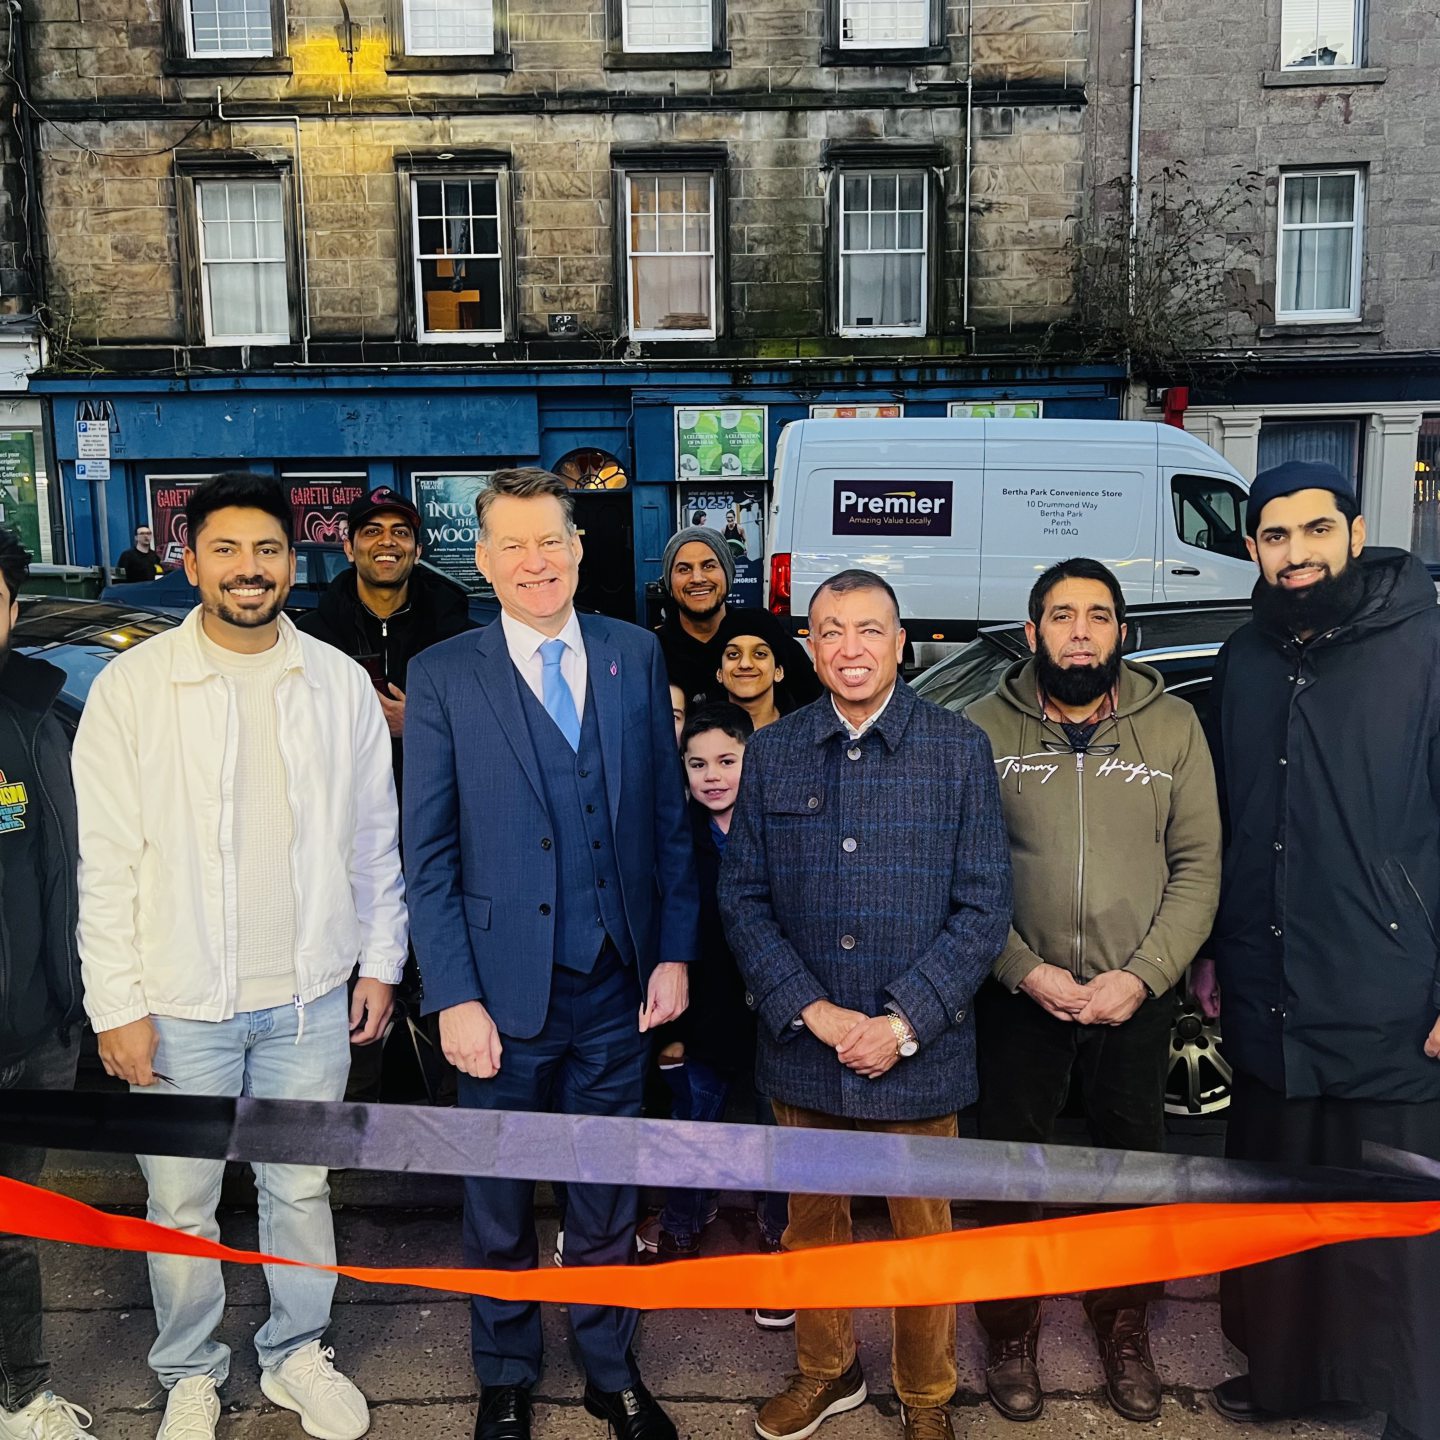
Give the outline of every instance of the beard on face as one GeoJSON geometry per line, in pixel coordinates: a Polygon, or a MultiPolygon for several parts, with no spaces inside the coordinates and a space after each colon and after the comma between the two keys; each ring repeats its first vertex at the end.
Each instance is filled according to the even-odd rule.
{"type": "Polygon", "coordinates": [[[1036,657],[1038,676],[1044,694],[1062,705],[1077,707],[1090,704],[1114,688],[1118,679],[1121,663],[1121,648],[1118,642],[1105,660],[1097,664],[1061,666],[1050,653],[1043,637],[1036,633],[1036,657]]]}
{"type": "Polygon", "coordinates": [[[221,620],[238,628],[259,628],[272,623],[283,609],[285,596],[277,596],[271,605],[257,611],[241,611],[232,609],[226,602],[225,596],[230,588],[245,588],[263,586],[274,591],[276,587],[262,577],[256,576],[235,581],[221,588],[220,597],[213,607],[213,613],[221,620]]]}
{"type": "Polygon", "coordinates": [[[1349,560],[1337,574],[1326,567],[1324,577],[1308,586],[1291,590],[1278,582],[1295,567],[1286,567],[1272,583],[1263,576],[1253,595],[1253,605],[1257,620],[1264,626],[1294,635],[1323,633],[1346,621],[1359,606],[1364,597],[1364,576],[1358,565],[1349,560]]]}
{"type": "Polygon", "coordinates": [[[726,602],[726,594],[717,583],[714,600],[702,608],[685,597],[683,589],[674,595],[677,605],[688,615],[696,620],[709,620],[722,610],[726,602]]]}

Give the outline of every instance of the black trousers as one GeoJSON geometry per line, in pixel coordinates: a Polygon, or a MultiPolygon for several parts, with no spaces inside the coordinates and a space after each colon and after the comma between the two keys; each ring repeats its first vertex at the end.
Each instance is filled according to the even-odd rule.
{"type": "MultiPolygon", "coordinates": [[[[43,1351],[41,1277],[36,1241],[0,1232],[0,1410],[19,1411],[49,1384],[50,1368],[43,1351]]],[[[0,1065],[0,1089],[68,1091],[73,1088],[78,1060],[78,1039],[73,1031],[64,1044],[53,1032],[35,1049],[14,1064],[0,1065]]],[[[0,1143],[0,1174],[33,1186],[39,1181],[46,1153],[43,1149],[0,1143]]]]}
{"type": "MultiPolygon", "coordinates": [[[[1119,1026],[1081,1025],[1056,1019],[1024,993],[1012,993],[991,978],[976,996],[977,1055],[980,1095],[977,1126],[982,1139],[1050,1144],[1074,1076],[1079,1082],[1092,1143],[1098,1147],[1157,1152],[1164,1149],[1164,1087],[1175,1004],[1173,993],[1145,1000],[1130,1020],[1119,1026]]],[[[1039,1322],[1039,1297],[977,1303],[977,1316],[991,1339],[1014,1338],[1039,1322]]],[[[1093,1291],[1085,1296],[1085,1307],[1098,1332],[1106,1333],[1116,1310],[1144,1305],[1164,1291],[1158,1283],[1093,1291]]],[[[977,1207],[982,1225],[1018,1223],[1042,1217],[1040,1205],[986,1203],[977,1207]]]]}

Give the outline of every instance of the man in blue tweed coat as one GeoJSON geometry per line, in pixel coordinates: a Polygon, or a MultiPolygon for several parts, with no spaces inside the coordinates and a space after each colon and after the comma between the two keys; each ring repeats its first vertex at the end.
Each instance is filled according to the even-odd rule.
{"type": "MultiPolygon", "coordinates": [[[[829,695],[764,729],[750,745],[718,891],[727,934],[760,1021],[757,1083],[784,1126],[940,1136],[957,1134],[956,1112],[976,1099],[975,1042],[970,1000],[1005,945],[1012,911],[1009,849],[988,740],[970,721],[918,699],[897,673],[905,639],[893,591],[879,575],[849,569],[816,590],[809,616],[816,670],[829,695]]],[[[860,1405],[867,1396],[849,1312],[808,1310],[797,1316],[798,1376],[760,1409],[755,1428],[763,1440],[802,1440],[830,1416],[860,1405]]],[[[954,1306],[899,1308],[895,1313],[894,1377],[907,1440],[954,1440],[946,1406],[957,1384],[954,1306]]],[[[791,1251],[850,1241],[850,1197],[792,1194],[784,1247],[791,1251]]],[[[949,1199],[891,1198],[888,1209],[897,1238],[950,1230],[949,1199]]]]}

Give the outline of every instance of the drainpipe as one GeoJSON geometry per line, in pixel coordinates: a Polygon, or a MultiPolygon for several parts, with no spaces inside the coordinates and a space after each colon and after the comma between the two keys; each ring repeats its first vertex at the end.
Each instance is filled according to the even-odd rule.
{"type": "Polygon", "coordinates": [[[973,42],[974,0],[968,0],[966,18],[966,101],[964,175],[964,202],[962,260],[962,333],[970,336],[971,354],[975,349],[973,329],[970,323],[970,302],[971,274],[970,270],[973,132],[974,111],[973,98],[973,42]]]}
{"type": "Polygon", "coordinates": [[[273,115],[269,116],[225,117],[223,110],[223,95],[217,85],[217,118],[222,122],[244,124],[280,124],[292,126],[294,134],[295,168],[298,220],[298,250],[301,318],[302,325],[301,344],[301,364],[308,365],[311,328],[308,288],[308,276],[305,197],[301,144],[301,128],[298,116],[273,115]]]}
{"type": "Polygon", "coordinates": [[[1133,0],[1133,57],[1131,99],[1131,126],[1129,168],[1129,211],[1127,308],[1133,313],[1135,297],[1135,252],[1138,234],[1139,212],[1139,173],[1143,76],[1142,71],[1144,0],[1133,0]]]}

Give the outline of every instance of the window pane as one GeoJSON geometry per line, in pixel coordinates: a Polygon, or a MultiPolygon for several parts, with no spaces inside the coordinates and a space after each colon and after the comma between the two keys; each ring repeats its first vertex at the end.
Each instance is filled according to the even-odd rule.
{"type": "Polygon", "coordinates": [[[411,53],[493,54],[494,47],[493,0],[405,0],[405,19],[407,34],[407,49],[411,53]]]}
{"type": "Polygon", "coordinates": [[[1352,174],[1286,176],[1285,183],[1279,277],[1279,308],[1280,314],[1342,311],[1355,312],[1354,269],[1358,240],[1358,178],[1352,174]]]}
{"type": "Polygon", "coordinates": [[[193,54],[243,54],[266,55],[272,53],[272,26],[269,0],[190,0],[190,12],[193,54]]]}
{"type": "Polygon", "coordinates": [[[666,254],[684,253],[684,220],[680,215],[665,215],[659,217],[657,249],[666,254]]]}
{"type": "Polygon", "coordinates": [[[714,44],[712,0],[622,0],[623,48],[627,51],[709,51],[714,44]]]}
{"type": "Polygon", "coordinates": [[[289,336],[288,298],[284,263],[220,263],[205,268],[209,299],[211,339],[243,339],[259,336],[289,336]]]}
{"type": "Polygon", "coordinates": [[[893,174],[878,174],[872,177],[871,190],[871,211],[892,211],[896,208],[898,178],[893,174]]]}
{"type": "Polygon", "coordinates": [[[930,0],[840,0],[841,45],[848,48],[901,47],[923,47],[929,44],[930,0]]]}
{"type": "Polygon", "coordinates": [[[1318,207],[1318,219],[1323,222],[1347,222],[1352,220],[1354,215],[1354,185],[1352,177],[1347,174],[1318,177],[1317,203],[1318,207]]]}
{"type": "Polygon", "coordinates": [[[678,214],[684,211],[686,186],[684,177],[679,175],[663,175],[657,178],[657,208],[661,214],[678,214]]]}
{"type": "Polygon", "coordinates": [[[630,177],[631,212],[630,223],[630,244],[632,253],[657,252],[663,254],[709,253],[711,247],[710,176],[676,173],[656,175],[634,175],[630,177]]]}
{"type": "Polygon", "coordinates": [[[898,255],[869,254],[847,257],[844,262],[846,269],[845,302],[842,322],[846,327],[863,328],[900,327],[919,328],[923,321],[921,299],[924,259],[923,255],[898,255]]]}
{"type": "Polygon", "coordinates": [[[899,205],[903,210],[918,211],[924,208],[924,177],[919,174],[902,174],[899,178],[899,205]]]}
{"type": "Polygon", "coordinates": [[[1283,0],[1282,20],[1281,65],[1288,68],[1352,66],[1358,63],[1355,48],[1356,10],[1358,0],[1283,0]]]}
{"type": "Polygon", "coordinates": [[[442,214],[442,193],[440,183],[433,181],[417,181],[415,187],[415,199],[417,214],[423,217],[436,217],[442,214]]]}
{"type": "Polygon", "coordinates": [[[1429,564],[1440,563],[1440,416],[1428,415],[1422,420],[1417,454],[1411,549],[1421,560],[1429,564]]]}
{"type": "Polygon", "coordinates": [[[714,330],[711,279],[712,260],[708,257],[665,257],[637,257],[632,260],[632,322],[637,331],[685,332],[714,330]]]}
{"type": "Polygon", "coordinates": [[[420,266],[422,323],[426,334],[478,332],[499,332],[503,329],[502,272],[500,259],[442,259],[422,261],[420,266]]]}

